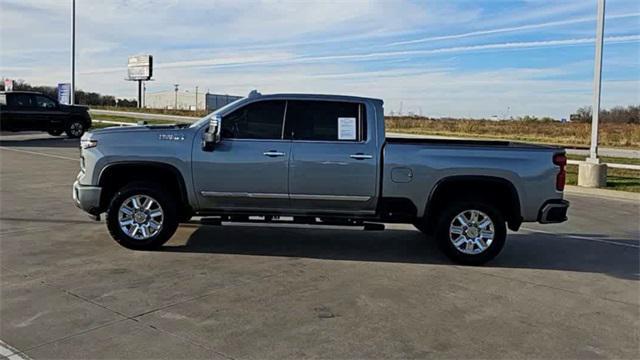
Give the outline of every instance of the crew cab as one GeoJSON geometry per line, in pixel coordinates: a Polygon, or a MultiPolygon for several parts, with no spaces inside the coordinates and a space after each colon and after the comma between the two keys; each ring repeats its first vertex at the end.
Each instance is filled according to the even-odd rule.
{"type": "Polygon", "coordinates": [[[434,238],[451,259],[464,264],[481,264],[495,257],[504,246],[508,228],[516,231],[523,222],[557,223],[565,221],[569,204],[563,197],[566,159],[564,150],[556,147],[495,141],[451,140],[386,137],[382,100],[361,97],[301,94],[262,95],[254,91],[247,97],[234,102],[190,125],[150,126],[145,125],[102,129],[86,133],[81,140],[81,169],[73,188],[73,198],[78,206],[96,219],[105,212],[107,226],[112,237],[123,246],[133,249],[152,249],[163,245],[175,232],[178,224],[196,215],[212,221],[292,221],[319,224],[353,225],[382,229],[385,222],[408,223],[434,238]]]}
{"type": "Polygon", "coordinates": [[[54,136],[60,136],[64,131],[69,138],[79,138],[91,127],[92,121],[86,106],[70,105],[61,104],[47,95],[38,92],[20,91],[11,91],[9,92],[0,92],[0,129],[4,131],[45,131],[54,136]]]}

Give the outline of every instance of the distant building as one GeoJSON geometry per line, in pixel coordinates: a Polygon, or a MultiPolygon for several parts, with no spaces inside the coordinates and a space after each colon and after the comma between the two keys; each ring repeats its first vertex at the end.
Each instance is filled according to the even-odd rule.
{"type": "Polygon", "coordinates": [[[176,92],[172,90],[150,93],[145,94],[145,108],[161,109],[198,110],[204,110],[211,112],[229,103],[241,98],[240,96],[225,95],[205,93],[197,93],[190,91],[180,91],[176,92]]]}

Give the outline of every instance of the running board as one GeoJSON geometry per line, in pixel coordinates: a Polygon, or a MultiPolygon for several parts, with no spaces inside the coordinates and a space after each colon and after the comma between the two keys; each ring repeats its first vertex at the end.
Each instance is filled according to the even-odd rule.
{"type": "Polygon", "coordinates": [[[324,219],[320,220],[314,217],[298,216],[293,217],[291,216],[246,216],[224,215],[226,216],[208,217],[203,217],[199,220],[202,225],[221,226],[223,222],[255,224],[285,224],[296,225],[303,224],[307,225],[328,226],[362,227],[367,231],[380,231],[385,230],[385,224],[379,223],[365,222],[361,220],[351,219],[324,219]]]}

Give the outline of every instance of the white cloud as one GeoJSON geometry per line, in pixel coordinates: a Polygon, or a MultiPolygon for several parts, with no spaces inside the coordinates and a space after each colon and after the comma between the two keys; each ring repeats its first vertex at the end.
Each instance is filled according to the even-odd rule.
{"type": "MultiPolygon", "coordinates": [[[[275,1],[147,0],[77,0],[78,27],[77,86],[82,89],[129,97],[136,96],[136,84],[124,81],[127,55],[151,52],[155,61],[154,81],[147,84],[149,91],[169,89],[176,82],[184,89],[198,87],[216,92],[242,95],[255,88],[268,92],[317,92],[353,94],[385,98],[387,110],[397,110],[401,101],[405,110],[436,116],[486,116],[504,112],[509,105],[514,115],[525,114],[563,116],[590,101],[593,52],[580,56],[592,45],[594,1],[525,1],[502,6],[492,3],[429,0],[423,1],[275,1]],[[495,52],[500,64],[474,62],[477,54],[495,52]],[[528,49],[526,59],[541,58],[538,63],[514,56],[512,51],[528,49]],[[554,47],[572,55],[567,58],[553,58],[554,47]],[[539,31],[554,27],[563,30],[553,35],[539,31]],[[428,42],[439,40],[437,48],[428,42]],[[386,47],[394,42],[397,48],[386,47]]],[[[0,0],[0,76],[23,79],[36,84],[52,84],[69,80],[69,0],[0,0]]],[[[613,0],[607,3],[620,15],[607,18],[625,21],[608,21],[607,44],[627,44],[607,47],[605,51],[605,73],[624,65],[625,74],[604,79],[604,106],[638,102],[639,60],[637,27],[624,28],[640,11],[636,3],[613,0]]]]}
{"type": "MultiPolygon", "coordinates": [[[[416,39],[390,43],[389,46],[408,45],[443,40],[448,40],[479,36],[485,35],[489,35],[538,29],[588,22],[595,21],[595,17],[580,17],[582,18],[577,18],[539,23],[485,30],[475,31],[450,35],[434,36],[416,39]]],[[[640,16],[640,13],[631,13],[629,14],[619,14],[606,16],[608,20],[636,17],[640,16]]]]}

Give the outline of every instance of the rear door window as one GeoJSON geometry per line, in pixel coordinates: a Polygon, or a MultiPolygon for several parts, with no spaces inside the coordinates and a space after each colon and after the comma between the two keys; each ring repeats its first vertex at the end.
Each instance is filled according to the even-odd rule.
{"type": "Polygon", "coordinates": [[[285,125],[285,137],[295,140],[320,141],[366,141],[366,125],[363,104],[351,102],[321,101],[307,101],[294,100],[288,101],[285,125]]]}
{"type": "Polygon", "coordinates": [[[0,105],[7,105],[6,100],[6,95],[4,94],[0,94],[0,105]]]}
{"type": "Polygon", "coordinates": [[[7,102],[8,100],[8,106],[12,108],[26,108],[33,107],[32,101],[32,97],[28,94],[10,94],[8,97],[7,102]]]}
{"type": "Polygon", "coordinates": [[[273,100],[275,101],[260,101],[249,104],[223,117],[221,133],[222,138],[233,139],[281,139],[284,117],[285,101],[273,100]]]}
{"type": "Polygon", "coordinates": [[[46,97],[37,95],[35,97],[35,101],[36,105],[38,108],[42,108],[51,109],[56,108],[56,103],[52,100],[46,97]]]}

